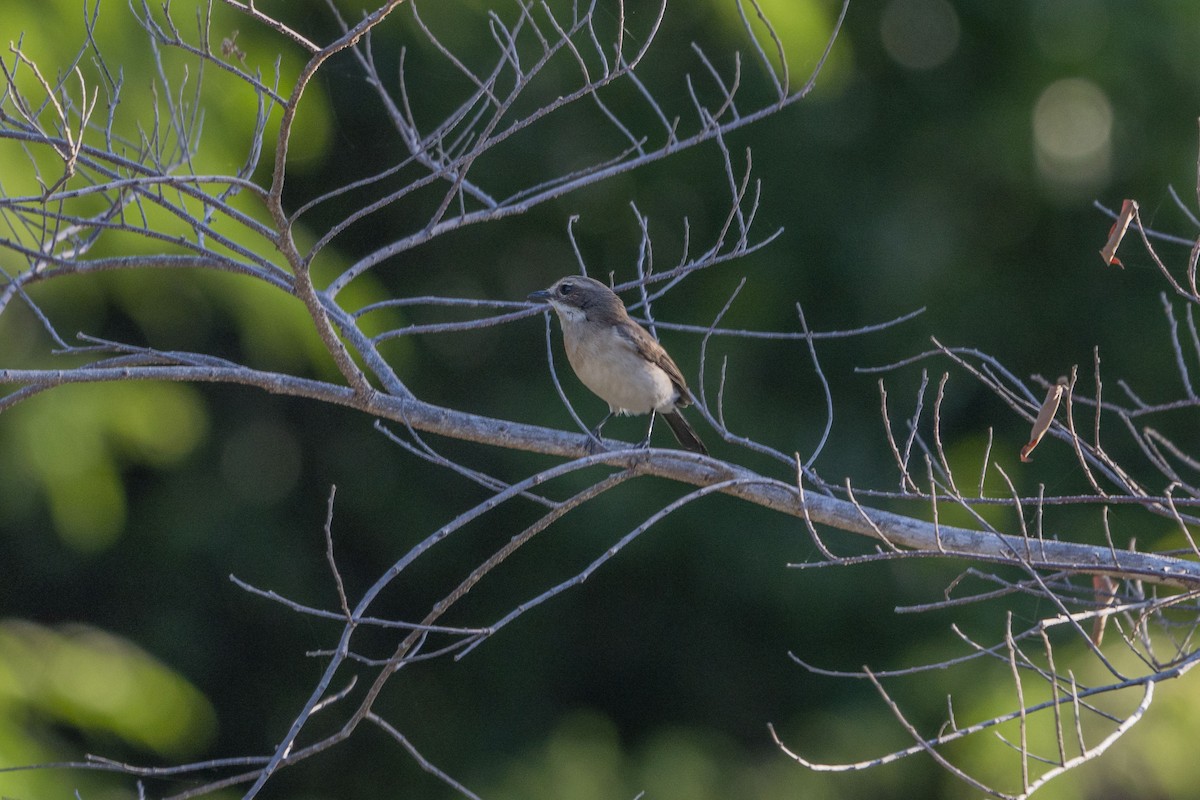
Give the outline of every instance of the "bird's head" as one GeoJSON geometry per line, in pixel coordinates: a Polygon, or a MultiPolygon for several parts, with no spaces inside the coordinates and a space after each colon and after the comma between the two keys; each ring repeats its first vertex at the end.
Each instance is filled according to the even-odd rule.
{"type": "Polygon", "coordinates": [[[597,316],[620,317],[624,311],[624,304],[614,292],[601,282],[587,276],[568,276],[560,279],[547,289],[534,292],[528,295],[528,299],[549,304],[563,320],[580,321],[590,318],[595,320],[597,316]]]}

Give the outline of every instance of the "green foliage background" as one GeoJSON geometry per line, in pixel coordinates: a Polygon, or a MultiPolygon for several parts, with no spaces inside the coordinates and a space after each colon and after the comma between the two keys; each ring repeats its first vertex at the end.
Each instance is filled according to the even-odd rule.
{"type": "MultiPolygon", "coordinates": [[[[1108,379],[1124,378],[1150,401],[1179,394],[1153,263],[1133,245],[1124,248],[1125,271],[1103,267],[1096,254],[1110,223],[1092,204],[1137,197],[1149,224],[1187,237],[1195,234],[1168,189],[1193,204],[1200,90],[1200,7],[1180,2],[855,0],[828,68],[810,99],[730,139],[736,165],[749,145],[762,189],[761,231],[783,226],[783,237],[759,254],[688,281],[656,306],[659,319],[706,325],[744,275],[748,281],[726,324],[795,331],[798,300],[814,330],[851,329],[926,307],[918,320],[878,335],[819,346],[838,412],[832,439],[818,467],[828,480],[849,474],[858,486],[892,486],[875,378],[852,371],[923,352],[930,337],[991,352],[1019,374],[1057,375],[1101,352],[1108,379]],[[1098,168],[1055,174],[1035,141],[1034,110],[1049,87],[1067,78],[1087,81],[1107,100],[1112,122],[1098,168]]],[[[387,442],[362,415],[231,386],[124,385],[56,389],[0,414],[0,766],[80,758],[86,752],[142,763],[269,753],[310,688],[335,631],[238,590],[228,574],[312,605],[335,606],[321,532],[330,484],[338,486],[334,528],[341,567],[352,597],[418,539],[484,496],[474,485],[428,467],[387,442]]],[[[956,654],[951,621],[995,642],[1003,616],[995,606],[899,617],[893,607],[936,599],[963,565],[908,562],[806,573],[785,568],[817,554],[799,523],[715,496],[672,515],[582,586],[522,619],[460,663],[436,660],[398,675],[379,708],[436,764],[486,798],[646,798],[971,797],[971,792],[920,757],[858,775],[814,775],[779,755],[766,733],[771,721],[794,748],[815,759],[858,760],[908,743],[868,685],[812,677],[786,655],[834,669],[893,668],[956,654]]],[[[541,207],[519,219],[460,231],[385,264],[342,296],[352,307],[403,293],[518,299],[576,267],[565,230],[570,215],[591,274],[632,277],[639,233],[630,203],[649,216],[660,270],[679,258],[683,217],[705,245],[729,208],[717,151],[709,146],[541,207]]],[[[263,368],[336,379],[298,304],[241,278],[175,273],[112,274],[42,286],[33,296],[64,333],[79,331],[165,348],[214,352],[263,368]]],[[[479,413],[568,428],[570,423],[547,378],[540,319],[512,326],[396,342],[385,352],[418,396],[479,413]]],[[[402,149],[349,57],[332,61],[305,101],[290,163],[289,205],[400,159],[402,149]]],[[[821,390],[802,346],[716,342],[708,374],[728,356],[727,418],[736,431],[805,453],[820,439],[825,413],[821,390]]],[[[480,625],[578,569],[680,490],[643,480],[542,536],[469,598],[452,622],[480,625]]],[[[1169,686],[1144,724],[1103,759],[1047,789],[1048,797],[1200,797],[1196,760],[1181,749],[1195,737],[1196,702],[1185,686],[1169,686]]],[[[374,730],[360,730],[349,744],[278,776],[267,793],[276,797],[450,796],[374,730]]],[[[698,40],[714,55],[743,44],[730,1],[676,3],[641,73],[679,114],[687,110],[681,75],[701,69],[688,45],[698,40]]],[[[416,616],[532,517],[516,507],[464,532],[387,596],[378,615],[416,616]]],[[[975,471],[990,426],[997,430],[996,452],[1013,462],[1027,429],[961,374],[952,377],[943,421],[954,464],[975,471]]],[[[83,10],[76,0],[5,0],[0,30],[52,74],[83,39],[83,10]]],[[[1013,706],[1006,670],[938,674],[897,690],[915,718],[933,730],[952,691],[960,719],[1013,706]]],[[[413,106],[426,124],[443,113],[456,85],[455,73],[414,40],[403,9],[374,36],[385,75],[394,76],[404,41],[413,106]]],[[[231,171],[241,162],[253,126],[253,97],[210,71],[199,171],[231,171]]],[[[150,119],[154,71],[144,35],[123,3],[102,4],[98,40],[125,73],[129,119],[150,119]]],[[[587,119],[567,120],[551,140],[522,138],[486,169],[501,186],[596,157],[587,119]]],[[[788,45],[793,77],[808,74],[837,12],[827,1],[762,3],[788,45]]],[[[0,772],[4,797],[132,797],[129,782],[92,772],[0,772]]],[[[284,41],[221,7],[214,37],[236,36],[249,64],[270,73],[278,55],[284,88],[303,62],[284,41]]],[[[422,5],[423,14],[468,58],[491,58],[481,2],[422,5]]],[[[57,364],[32,316],[16,305],[0,321],[3,366],[57,364]]],[[[324,276],[391,240],[408,221],[397,214],[351,228],[317,264],[324,276]]],[[[507,479],[547,459],[436,440],[446,454],[507,479]]],[[[1018,476],[1023,491],[1077,484],[1070,453],[1051,443],[1018,476]]],[[[0,147],[0,186],[10,195],[32,191],[25,152],[0,147]]],[[[322,2],[273,8],[320,41],[333,32],[322,2]]],[[[1013,774],[1009,757],[964,747],[959,755],[982,775],[1013,774]]],[[[1102,542],[1098,513],[1058,517],[1064,536],[1102,542]]],[[[663,334],[688,376],[697,375],[699,336],[663,334]]],[[[897,419],[909,413],[918,368],[888,378],[897,419]]],[[[1113,530],[1150,548],[1167,532],[1123,525],[1118,512],[1113,530]]],[[[310,214],[301,236],[316,238],[343,207],[310,214]]],[[[415,309],[372,320],[381,329],[431,318],[415,309]]],[[[599,402],[568,382],[581,414],[599,417],[599,402]]],[[[762,70],[746,58],[747,92],[763,92],[762,70]]],[[[605,431],[633,440],[642,430],[631,421],[605,431]]],[[[1032,620],[1053,610],[1017,603],[1017,615],[1032,620]]],[[[143,246],[114,236],[105,254],[143,246]]],[[[367,652],[385,653],[387,639],[365,637],[367,652]]],[[[1163,249],[1178,264],[1186,249],[1163,249]]]]}

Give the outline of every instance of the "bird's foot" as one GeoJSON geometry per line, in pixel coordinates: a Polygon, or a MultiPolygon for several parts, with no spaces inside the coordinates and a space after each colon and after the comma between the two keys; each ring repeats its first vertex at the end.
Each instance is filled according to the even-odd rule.
{"type": "Polygon", "coordinates": [[[604,443],[599,434],[599,428],[588,432],[588,436],[585,447],[589,455],[593,455],[609,450],[608,446],[604,443]]]}

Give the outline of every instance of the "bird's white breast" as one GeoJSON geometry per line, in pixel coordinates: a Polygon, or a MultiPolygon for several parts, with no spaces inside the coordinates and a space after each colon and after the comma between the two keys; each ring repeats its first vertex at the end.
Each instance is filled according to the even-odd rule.
{"type": "Polygon", "coordinates": [[[580,380],[593,392],[607,402],[613,412],[620,414],[647,414],[654,410],[669,411],[675,407],[677,391],[667,374],[659,367],[643,358],[628,339],[611,326],[571,325],[564,320],[564,342],[569,361],[580,380]]]}

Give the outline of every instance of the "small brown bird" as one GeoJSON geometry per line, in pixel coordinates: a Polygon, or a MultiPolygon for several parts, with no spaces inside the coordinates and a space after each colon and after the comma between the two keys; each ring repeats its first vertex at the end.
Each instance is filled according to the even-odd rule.
{"type": "Polygon", "coordinates": [[[665,350],[641,325],[630,318],[621,299],[603,283],[585,276],[568,276],[559,280],[547,289],[531,293],[529,299],[550,304],[560,318],[567,357],[579,379],[609,405],[610,412],[591,433],[598,439],[601,428],[613,415],[652,415],[643,446],[648,446],[656,412],[663,417],[681,446],[688,450],[707,455],[707,450],[696,433],[678,410],[694,402],[679,368],[665,350]]]}

